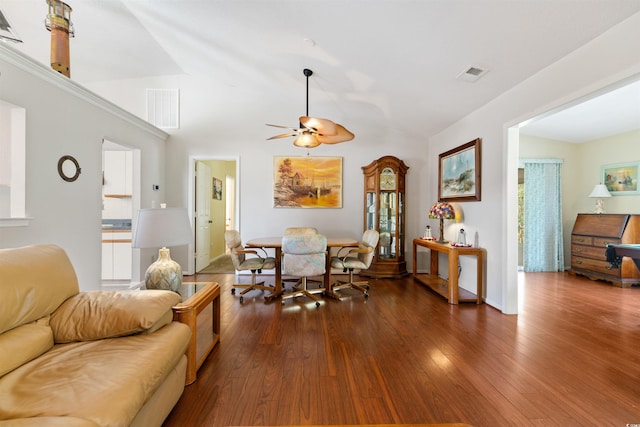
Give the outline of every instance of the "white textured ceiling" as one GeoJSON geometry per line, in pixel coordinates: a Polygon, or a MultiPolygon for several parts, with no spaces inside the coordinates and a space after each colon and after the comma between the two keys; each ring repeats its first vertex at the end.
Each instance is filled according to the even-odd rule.
{"type": "MultiPolygon", "coordinates": [[[[236,105],[244,105],[242,112],[229,108],[219,126],[239,130],[251,122],[264,127],[264,123],[292,124],[304,111],[304,68],[312,68],[309,114],[338,121],[357,134],[364,127],[388,127],[422,139],[435,134],[510,88],[593,39],[640,9],[640,0],[264,0],[69,0],[77,37],[71,40],[71,78],[83,84],[157,76],[184,75],[210,83],[217,92],[233,90],[236,105]],[[455,77],[470,65],[489,70],[475,84],[459,80],[455,77]]],[[[48,9],[45,0],[0,0],[0,7],[24,42],[14,46],[43,63],[49,63],[49,34],[42,24],[48,9]]],[[[595,135],[597,131],[588,127],[596,121],[581,115],[581,125],[569,123],[575,119],[567,115],[558,120],[544,119],[523,129],[527,132],[547,132],[546,137],[569,140],[585,138],[575,132],[595,135]]]]}

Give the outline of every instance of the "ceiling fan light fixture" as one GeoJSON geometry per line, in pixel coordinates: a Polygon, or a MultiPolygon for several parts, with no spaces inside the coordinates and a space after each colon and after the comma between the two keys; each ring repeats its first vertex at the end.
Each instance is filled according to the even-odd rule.
{"type": "Polygon", "coordinates": [[[300,147],[307,148],[312,148],[316,147],[321,144],[318,139],[314,134],[307,130],[306,130],[301,133],[299,137],[294,140],[293,145],[300,147]]]}
{"type": "Polygon", "coordinates": [[[309,77],[313,75],[313,71],[305,68],[303,72],[306,78],[306,115],[299,117],[299,128],[290,128],[286,126],[267,124],[267,126],[289,129],[293,132],[278,135],[267,138],[267,140],[278,139],[293,136],[297,136],[293,143],[297,147],[311,148],[319,146],[321,144],[334,144],[347,141],[354,139],[354,134],[349,131],[341,125],[327,119],[314,117],[310,117],[308,112],[309,96],[309,77]]]}

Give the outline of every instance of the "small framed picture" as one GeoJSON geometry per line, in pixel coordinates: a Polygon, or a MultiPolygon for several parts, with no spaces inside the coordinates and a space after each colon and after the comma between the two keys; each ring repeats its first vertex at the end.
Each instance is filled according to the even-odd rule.
{"type": "Polygon", "coordinates": [[[222,200],[222,182],[220,179],[214,178],[212,180],[212,198],[215,200],[222,200]]]}
{"type": "Polygon", "coordinates": [[[640,167],[640,161],[606,165],[602,166],[601,182],[604,184],[612,195],[635,195],[640,194],[638,187],[638,175],[640,167]]]}

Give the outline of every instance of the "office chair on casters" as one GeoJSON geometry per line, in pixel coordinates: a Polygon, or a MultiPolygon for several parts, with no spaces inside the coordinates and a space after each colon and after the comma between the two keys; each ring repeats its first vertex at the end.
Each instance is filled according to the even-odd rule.
{"type": "MultiPolygon", "coordinates": [[[[299,235],[318,234],[317,228],[313,227],[290,227],[286,228],[284,232],[284,236],[299,235]]],[[[301,278],[287,278],[282,280],[282,282],[295,282],[292,286],[294,289],[298,290],[302,280],[301,278]]],[[[319,287],[324,283],[320,281],[311,280],[307,280],[307,286],[311,283],[316,283],[319,287]]]]}
{"type": "Polygon", "coordinates": [[[346,247],[342,248],[338,251],[337,255],[331,258],[331,268],[341,268],[344,273],[349,272],[349,282],[338,281],[331,288],[332,292],[347,288],[357,289],[363,293],[365,298],[368,298],[368,290],[370,287],[367,281],[354,281],[353,272],[355,268],[360,270],[369,268],[373,259],[379,238],[379,233],[375,230],[366,230],[359,244],[358,248],[346,247]]]}
{"type": "Polygon", "coordinates": [[[236,271],[242,271],[251,270],[251,284],[240,284],[234,283],[231,291],[232,295],[235,295],[236,288],[245,288],[240,294],[240,301],[242,304],[244,295],[251,290],[274,291],[274,286],[264,285],[264,281],[256,283],[256,273],[261,273],[263,269],[275,269],[275,258],[269,257],[264,249],[258,248],[253,248],[245,249],[242,245],[240,234],[235,230],[227,230],[225,233],[225,242],[227,247],[230,251],[232,262],[236,271]],[[264,257],[257,255],[259,249],[264,255],[264,257]]]}
{"type": "Polygon", "coordinates": [[[327,241],[325,236],[320,234],[308,234],[306,235],[285,235],[282,241],[283,263],[283,274],[301,278],[301,286],[293,291],[282,296],[282,304],[284,304],[286,299],[305,296],[315,301],[316,308],[321,306],[316,294],[325,293],[325,288],[307,289],[307,277],[322,275],[326,272],[326,259],[327,241]]]}

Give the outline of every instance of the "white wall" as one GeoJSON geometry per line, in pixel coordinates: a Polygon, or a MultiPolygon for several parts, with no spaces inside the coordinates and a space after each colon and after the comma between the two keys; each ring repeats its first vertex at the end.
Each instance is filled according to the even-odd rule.
{"type": "MultiPolygon", "coordinates": [[[[607,165],[640,161],[640,129],[626,133],[588,142],[581,147],[581,163],[585,166],[582,171],[582,175],[580,180],[581,186],[577,191],[584,196],[589,194],[593,190],[593,186],[602,181],[602,166],[607,165]]],[[[616,195],[605,200],[605,212],[610,213],[629,213],[640,214],[640,195],[616,195]]],[[[594,198],[582,197],[580,206],[581,212],[592,212],[595,206],[594,198]]]]}
{"type": "MultiPolygon", "coordinates": [[[[428,158],[431,166],[425,181],[433,183],[437,182],[436,169],[438,154],[477,137],[483,138],[483,150],[482,179],[483,191],[481,203],[464,203],[467,230],[479,234],[479,244],[487,249],[487,301],[507,313],[516,313],[518,308],[517,281],[517,173],[518,153],[517,132],[509,132],[509,127],[567,103],[572,102],[627,79],[638,78],[640,71],[640,52],[632,41],[640,39],[640,14],[636,14],[601,36],[525,81],[429,140],[428,158]]],[[[429,185],[426,190],[428,195],[422,208],[426,208],[427,200],[433,200],[437,192],[436,185],[429,185]]],[[[461,277],[464,286],[471,286],[466,278],[461,277]]]]}
{"type": "MultiPolygon", "coordinates": [[[[42,243],[55,243],[66,250],[76,270],[82,291],[100,288],[101,250],[101,159],[103,138],[129,143],[142,151],[142,206],[150,206],[152,200],[164,197],[164,133],[143,122],[57,73],[28,58],[0,42],[0,99],[26,109],[27,125],[26,133],[27,139],[27,189],[26,200],[27,216],[32,219],[27,227],[0,227],[0,248],[7,248],[42,243]],[[64,155],[73,155],[80,164],[81,174],[77,181],[70,183],[62,180],[57,173],[58,159],[64,155]],[[160,183],[162,192],[151,192],[152,183],[160,183]]],[[[134,267],[134,272],[145,269],[150,262],[134,267]]]]}

